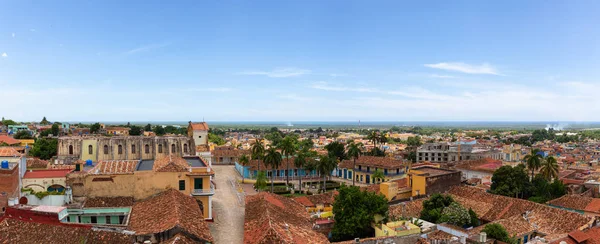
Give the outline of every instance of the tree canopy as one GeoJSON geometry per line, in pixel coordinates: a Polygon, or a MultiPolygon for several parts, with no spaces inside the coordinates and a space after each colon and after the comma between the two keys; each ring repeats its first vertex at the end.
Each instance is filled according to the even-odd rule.
{"type": "Polygon", "coordinates": [[[50,138],[46,139],[44,138],[41,138],[37,139],[29,153],[33,156],[45,160],[47,160],[51,158],[57,154],[57,147],[58,143],[57,139],[50,138]]]}
{"type": "Polygon", "coordinates": [[[447,207],[451,205],[454,201],[452,197],[448,195],[444,195],[436,193],[431,196],[428,200],[423,201],[423,208],[420,214],[420,218],[427,221],[434,223],[440,223],[442,216],[442,211],[447,207]]]}
{"type": "Polygon", "coordinates": [[[100,130],[101,126],[100,123],[95,123],[91,125],[90,129],[90,133],[96,133],[100,130]]]}
{"type": "Polygon", "coordinates": [[[515,167],[507,166],[503,166],[497,169],[492,176],[491,193],[501,195],[512,197],[517,197],[526,193],[530,189],[531,185],[528,179],[529,178],[523,164],[519,164],[519,165],[515,167]]]}
{"type": "Polygon", "coordinates": [[[142,128],[140,126],[136,126],[134,125],[130,127],[129,135],[135,136],[143,134],[142,133],[142,128]]]}
{"type": "Polygon", "coordinates": [[[366,191],[362,191],[359,187],[342,185],[338,190],[339,194],[335,198],[333,209],[335,224],[332,231],[332,237],[334,241],[341,241],[354,239],[355,237],[362,238],[372,236],[374,231],[371,225],[374,221],[375,215],[386,216],[388,209],[387,199],[382,195],[366,191]]]}
{"type": "Polygon", "coordinates": [[[29,132],[24,130],[22,130],[18,132],[14,135],[15,140],[16,139],[33,139],[33,138],[29,132]]]}
{"type": "Polygon", "coordinates": [[[501,225],[497,223],[490,223],[492,224],[488,224],[483,228],[482,232],[486,233],[488,238],[489,237],[503,242],[510,243],[517,243],[517,241],[513,238],[511,238],[505,228],[501,225]]]}

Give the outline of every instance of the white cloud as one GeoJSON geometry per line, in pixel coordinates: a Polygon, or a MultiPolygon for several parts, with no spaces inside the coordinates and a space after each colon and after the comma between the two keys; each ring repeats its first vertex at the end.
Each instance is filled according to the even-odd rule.
{"type": "Polygon", "coordinates": [[[165,47],[170,45],[170,43],[161,43],[159,44],[151,44],[142,46],[129,50],[124,53],[127,55],[129,55],[141,52],[143,52],[151,50],[165,47]]]}
{"type": "Polygon", "coordinates": [[[347,77],[348,75],[349,74],[339,73],[333,73],[329,74],[329,76],[334,77],[347,77]]]}
{"type": "Polygon", "coordinates": [[[434,78],[447,79],[456,78],[455,76],[447,75],[440,75],[436,74],[432,74],[428,77],[434,78]]]}
{"type": "Polygon", "coordinates": [[[31,32],[35,32],[37,30],[35,29],[30,29],[31,32]]]}
{"type": "Polygon", "coordinates": [[[445,70],[452,71],[460,72],[470,74],[484,74],[499,75],[497,69],[491,65],[486,63],[479,65],[473,65],[460,62],[441,62],[443,63],[429,64],[423,65],[426,67],[445,70]]]}
{"type": "Polygon", "coordinates": [[[15,32],[14,34],[13,32],[11,36],[14,38],[16,36],[15,32]]]}
{"type": "Polygon", "coordinates": [[[311,71],[306,69],[293,68],[289,67],[291,68],[278,68],[271,71],[249,71],[243,72],[240,74],[245,75],[259,75],[266,76],[272,78],[280,78],[293,77],[305,75],[311,73],[311,71]]]}
{"type": "Polygon", "coordinates": [[[363,87],[358,87],[338,86],[330,85],[326,82],[316,82],[311,85],[310,88],[321,90],[330,91],[341,91],[362,92],[380,92],[376,89],[363,87]]]}
{"type": "Polygon", "coordinates": [[[6,58],[8,56],[6,52],[4,52],[4,54],[3,52],[1,56],[4,58],[6,58]]]}

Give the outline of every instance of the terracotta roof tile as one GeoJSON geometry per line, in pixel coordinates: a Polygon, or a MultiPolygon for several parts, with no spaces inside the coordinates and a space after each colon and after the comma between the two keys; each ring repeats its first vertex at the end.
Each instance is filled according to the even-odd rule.
{"type": "MultiPolygon", "coordinates": [[[[390,169],[402,168],[406,166],[401,160],[397,160],[393,158],[389,157],[361,156],[356,161],[356,165],[375,167],[381,168],[390,169]]],[[[344,160],[342,165],[352,169],[353,160],[344,160]]]]}
{"type": "Polygon", "coordinates": [[[19,152],[18,151],[16,147],[0,147],[0,157],[19,157],[23,155],[19,152]]]}
{"type": "Polygon", "coordinates": [[[174,189],[170,189],[157,195],[143,201],[137,202],[133,206],[130,220],[129,229],[135,231],[137,235],[142,235],[159,233],[170,230],[175,228],[179,228],[201,240],[214,242],[207,224],[205,221],[199,206],[195,199],[180,192],[174,189]]]}
{"type": "Polygon", "coordinates": [[[313,230],[311,221],[308,214],[301,205],[288,198],[264,192],[258,194],[246,197],[246,207],[244,229],[244,243],[248,244],[255,243],[296,243],[300,244],[317,243],[330,243],[324,235],[313,230]]]}
{"type": "Polygon", "coordinates": [[[207,123],[205,122],[200,122],[196,123],[190,123],[191,126],[194,131],[208,131],[209,128],[207,123]]]}
{"type": "Polygon", "coordinates": [[[108,231],[93,230],[87,227],[45,224],[33,222],[28,222],[7,218],[0,222],[0,233],[4,233],[0,237],[0,243],[56,243],[67,244],[90,243],[104,243],[108,244],[132,243],[134,242],[133,236],[121,233],[108,231]]]}
{"type": "Polygon", "coordinates": [[[113,160],[111,161],[101,161],[92,169],[88,171],[88,174],[104,175],[123,174],[133,174],[133,173],[137,167],[139,160],[113,160]]]}
{"type": "Polygon", "coordinates": [[[134,201],[133,197],[95,197],[93,198],[87,198],[84,203],[83,207],[88,208],[96,208],[117,207],[130,207],[134,205],[134,201]]]}
{"type": "Polygon", "coordinates": [[[155,160],[154,163],[153,167],[153,171],[158,172],[188,172],[190,167],[189,163],[184,159],[180,157],[169,155],[155,160]]]}
{"type": "Polygon", "coordinates": [[[27,158],[26,162],[27,164],[27,168],[47,168],[49,163],[48,161],[39,159],[40,158],[27,158]]]}
{"type": "Polygon", "coordinates": [[[389,211],[390,215],[394,216],[394,217],[398,218],[402,217],[407,218],[411,217],[418,218],[420,217],[420,212],[422,211],[423,207],[423,201],[428,199],[425,198],[421,198],[423,199],[419,199],[398,204],[390,206],[389,211]]]}
{"type": "Polygon", "coordinates": [[[20,144],[20,141],[9,136],[5,135],[0,135],[0,144],[5,143],[8,145],[16,145],[20,144]]]}
{"type": "Polygon", "coordinates": [[[561,197],[550,201],[549,200],[548,204],[561,207],[577,210],[582,210],[582,211],[592,202],[593,198],[589,197],[585,197],[577,195],[565,195],[561,197]]]}

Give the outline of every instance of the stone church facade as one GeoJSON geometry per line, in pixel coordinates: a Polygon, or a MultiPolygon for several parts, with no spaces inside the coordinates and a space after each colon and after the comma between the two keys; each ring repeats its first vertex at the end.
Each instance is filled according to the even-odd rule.
{"type": "Polygon", "coordinates": [[[78,160],[91,160],[95,163],[99,161],[108,160],[136,160],[155,159],[170,155],[182,157],[184,156],[195,155],[195,144],[192,138],[184,136],[154,136],[150,137],[142,136],[98,136],[96,137],[60,137],[58,140],[58,146],[57,159],[60,163],[67,164],[71,164],[78,160]]]}

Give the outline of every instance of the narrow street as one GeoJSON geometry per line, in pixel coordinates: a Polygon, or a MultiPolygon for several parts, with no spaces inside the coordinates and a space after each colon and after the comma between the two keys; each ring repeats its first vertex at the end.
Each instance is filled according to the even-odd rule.
{"type": "Polygon", "coordinates": [[[236,181],[239,177],[233,166],[212,166],[215,173],[215,177],[214,181],[216,186],[215,194],[212,199],[214,222],[209,224],[210,229],[216,244],[232,244],[243,243],[244,225],[244,218],[243,195],[237,187],[236,181]]]}

